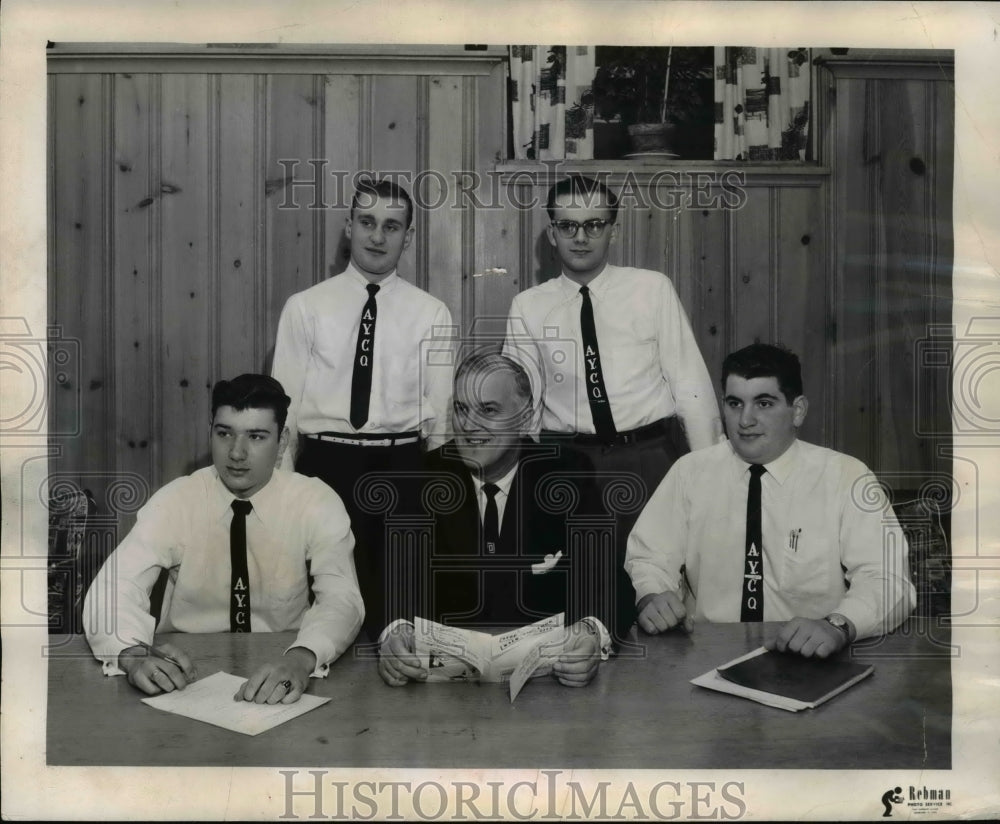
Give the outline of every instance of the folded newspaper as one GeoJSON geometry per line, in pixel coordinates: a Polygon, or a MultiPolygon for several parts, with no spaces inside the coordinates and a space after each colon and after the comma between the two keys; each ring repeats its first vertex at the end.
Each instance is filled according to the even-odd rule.
{"type": "Polygon", "coordinates": [[[418,617],[414,621],[415,652],[428,672],[427,682],[477,681],[490,682],[509,682],[510,699],[512,703],[529,678],[547,675],[562,652],[566,632],[563,612],[543,620],[497,635],[447,626],[418,617]]]}

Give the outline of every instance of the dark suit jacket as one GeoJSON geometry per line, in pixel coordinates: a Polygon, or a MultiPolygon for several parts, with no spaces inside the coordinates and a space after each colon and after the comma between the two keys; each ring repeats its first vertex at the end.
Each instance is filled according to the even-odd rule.
{"type": "Polygon", "coordinates": [[[518,626],[564,611],[568,624],[588,615],[599,617],[616,638],[634,621],[634,593],[615,550],[611,532],[615,518],[601,509],[588,460],[571,451],[526,440],[502,516],[499,546],[490,554],[484,545],[477,499],[470,472],[450,443],[427,456],[427,484],[449,483],[452,495],[424,495],[433,522],[429,573],[423,581],[423,593],[415,599],[416,613],[439,622],[468,628],[518,626]]]}

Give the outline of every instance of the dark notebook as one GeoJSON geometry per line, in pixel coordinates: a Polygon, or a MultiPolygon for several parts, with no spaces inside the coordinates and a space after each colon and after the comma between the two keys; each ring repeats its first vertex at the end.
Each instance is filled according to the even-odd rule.
{"type": "Polygon", "coordinates": [[[813,707],[817,706],[873,673],[873,666],[837,659],[806,658],[797,654],[765,651],[760,654],[718,669],[719,676],[735,684],[751,689],[799,701],[813,707]]]}

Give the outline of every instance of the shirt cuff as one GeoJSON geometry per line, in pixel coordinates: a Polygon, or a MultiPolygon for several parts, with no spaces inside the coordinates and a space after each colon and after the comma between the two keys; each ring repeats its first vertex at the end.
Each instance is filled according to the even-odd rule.
{"type": "Polygon", "coordinates": [[[867,606],[848,599],[840,603],[831,613],[837,613],[849,620],[855,629],[855,641],[878,634],[882,634],[883,628],[877,618],[867,606]]]}
{"type": "Polygon", "coordinates": [[[319,654],[309,645],[297,641],[284,650],[284,654],[294,648],[303,648],[308,650],[314,654],[317,662],[316,666],[310,675],[311,678],[327,678],[330,666],[329,662],[320,663],[321,660],[319,654]]]}
{"type": "Polygon", "coordinates": [[[601,657],[602,662],[608,660],[611,650],[611,641],[610,634],[604,624],[597,618],[592,616],[588,616],[580,620],[589,625],[596,631],[599,638],[601,657]]]}
{"type": "Polygon", "coordinates": [[[664,572],[655,576],[649,576],[633,583],[636,594],[635,603],[637,605],[644,598],[649,595],[658,595],[664,592],[677,592],[681,589],[679,581],[671,580],[664,572]]]}
{"type": "Polygon", "coordinates": [[[109,677],[125,675],[125,672],[119,668],[116,664],[109,660],[105,660],[102,664],[102,671],[104,675],[109,677]]]}
{"type": "MultiPolygon", "coordinates": [[[[118,663],[120,656],[130,646],[123,646],[118,651],[112,653],[104,651],[96,655],[102,664],[102,671],[103,675],[110,677],[126,675],[126,672],[119,667],[118,663]]],[[[151,637],[147,643],[153,644],[154,640],[151,637]]]]}
{"type": "Polygon", "coordinates": [[[378,643],[380,646],[392,631],[397,627],[403,625],[413,627],[413,623],[411,621],[404,619],[396,619],[384,628],[380,634],[378,639],[378,643]]]}

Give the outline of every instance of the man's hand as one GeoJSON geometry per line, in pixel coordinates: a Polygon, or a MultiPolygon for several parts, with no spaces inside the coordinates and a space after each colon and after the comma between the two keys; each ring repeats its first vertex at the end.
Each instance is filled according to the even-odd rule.
{"type": "Polygon", "coordinates": [[[680,594],[669,590],[661,593],[646,595],[637,603],[638,619],[638,626],[648,634],[657,634],[682,624],[687,633],[693,630],[693,619],[687,612],[680,594]]]}
{"type": "Polygon", "coordinates": [[[118,667],[125,672],[128,682],[145,693],[151,695],[183,689],[187,684],[197,678],[196,670],[188,656],[180,648],[168,643],[157,647],[158,651],[170,656],[176,664],[149,652],[142,646],[129,647],[119,654],[118,667]]]}
{"type": "Polygon", "coordinates": [[[378,671],[384,682],[391,686],[402,686],[411,680],[425,681],[428,675],[427,670],[421,667],[415,654],[414,631],[413,626],[407,623],[396,626],[384,638],[380,647],[378,671]]]}
{"type": "Polygon", "coordinates": [[[765,647],[769,650],[796,653],[808,657],[825,658],[836,653],[848,644],[848,640],[844,633],[825,620],[795,617],[783,625],[775,638],[766,640],[765,647]]]}
{"type": "Polygon", "coordinates": [[[586,621],[579,621],[568,628],[568,635],[564,642],[562,653],[553,665],[553,674],[563,686],[580,687],[585,686],[597,675],[601,658],[600,641],[596,632],[586,621]]]}
{"type": "Polygon", "coordinates": [[[258,704],[295,703],[307,688],[309,678],[316,665],[316,658],[313,652],[303,647],[292,647],[281,658],[263,665],[239,688],[234,696],[234,700],[252,701],[258,704]]]}

